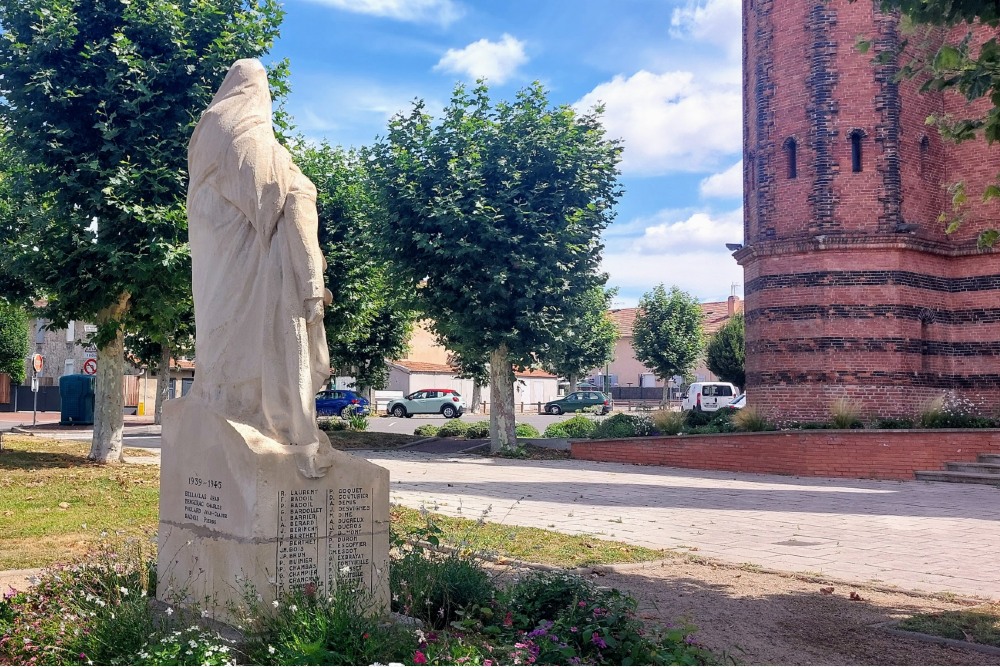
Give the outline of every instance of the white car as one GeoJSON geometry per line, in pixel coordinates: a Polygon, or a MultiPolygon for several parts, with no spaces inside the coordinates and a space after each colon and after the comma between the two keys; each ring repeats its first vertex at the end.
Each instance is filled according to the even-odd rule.
{"type": "Polygon", "coordinates": [[[713,412],[723,407],[728,406],[739,393],[738,389],[732,383],[716,382],[695,382],[689,386],[681,404],[682,410],[694,410],[708,412],[713,412]]]}
{"type": "Polygon", "coordinates": [[[387,407],[387,412],[396,417],[411,417],[415,414],[440,414],[447,418],[457,418],[464,412],[465,408],[464,400],[456,390],[444,388],[445,389],[425,389],[414,392],[401,399],[392,400],[387,407]]]}
{"type": "Polygon", "coordinates": [[[734,399],[728,406],[735,409],[743,409],[746,405],[746,394],[742,393],[734,399]]]}

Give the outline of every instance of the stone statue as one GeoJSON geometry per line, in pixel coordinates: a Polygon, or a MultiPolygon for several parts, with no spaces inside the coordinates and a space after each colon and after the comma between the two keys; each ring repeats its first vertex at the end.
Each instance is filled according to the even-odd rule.
{"type": "Polygon", "coordinates": [[[314,397],[331,374],[322,313],[333,297],[323,284],[324,261],[319,247],[315,187],[293,163],[290,155],[275,139],[271,119],[272,105],[265,68],[257,61],[248,59],[235,62],[196,128],[189,146],[189,192],[187,200],[196,326],[196,375],[190,396],[224,418],[253,426],[263,435],[283,445],[295,446],[300,471],[308,477],[321,477],[334,460],[328,439],[317,427],[314,397]]]}

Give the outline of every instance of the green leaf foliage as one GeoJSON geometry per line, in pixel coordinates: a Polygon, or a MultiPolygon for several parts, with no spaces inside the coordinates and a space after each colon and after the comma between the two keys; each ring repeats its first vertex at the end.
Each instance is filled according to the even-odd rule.
{"type": "Polygon", "coordinates": [[[668,292],[662,283],[641,297],[633,327],[633,344],[637,359],[653,371],[663,381],[675,375],[687,375],[692,371],[702,352],[704,344],[702,323],[703,313],[700,305],[694,297],[674,286],[668,292]]]}
{"type": "Polygon", "coordinates": [[[13,383],[20,384],[24,382],[26,374],[25,361],[30,350],[29,327],[29,321],[28,316],[24,309],[0,300],[0,373],[9,374],[13,383]]]}
{"type": "Polygon", "coordinates": [[[566,336],[579,316],[572,310],[583,305],[575,296],[604,285],[606,277],[598,272],[602,247],[599,235],[612,219],[612,206],[620,195],[617,166],[621,151],[620,143],[607,139],[597,112],[580,114],[567,106],[550,107],[545,90],[537,83],[518,92],[514,101],[491,103],[486,86],[481,83],[471,90],[460,84],[436,125],[419,100],[410,112],[391,119],[388,136],[374,148],[386,209],[383,238],[392,259],[399,265],[437,336],[470,365],[481,363],[491,351],[507,346],[511,366],[528,367],[566,336]]]}
{"type": "Polygon", "coordinates": [[[34,294],[48,297],[47,315],[57,326],[71,319],[95,321],[98,313],[130,294],[131,323],[117,322],[100,330],[98,344],[107,343],[121,325],[152,328],[159,335],[183,314],[184,304],[161,319],[152,315],[159,308],[173,309],[173,299],[188,293],[185,211],[187,144],[192,128],[234,59],[264,55],[277,35],[282,12],[274,0],[202,0],[103,2],[88,0],[0,0],[0,118],[9,129],[9,140],[21,156],[30,156],[31,167],[18,190],[38,200],[32,211],[23,211],[16,253],[5,269],[29,280],[34,294]]]}
{"type": "Polygon", "coordinates": [[[356,387],[383,389],[388,379],[387,359],[399,359],[405,355],[415,313],[412,304],[412,296],[381,255],[377,223],[384,215],[363,154],[324,144],[316,146],[300,142],[293,150],[296,163],[317,187],[320,245],[327,262],[325,277],[327,286],[333,293],[333,303],[325,310],[325,324],[332,366],[354,375],[356,387]]]}
{"type": "Polygon", "coordinates": [[[579,305],[573,308],[575,316],[562,331],[563,335],[550,346],[542,360],[543,367],[551,373],[568,378],[576,378],[613,360],[615,343],[618,339],[618,330],[608,311],[614,291],[596,287],[570,298],[579,300],[579,305]]]}
{"type": "Polygon", "coordinates": [[[745,321],[742,313],[738,313],[729,319],[710,339],[706,347],[706,364],[709,370],[723,381],[732,383],[739,387],[745,387],[745,321]]]}

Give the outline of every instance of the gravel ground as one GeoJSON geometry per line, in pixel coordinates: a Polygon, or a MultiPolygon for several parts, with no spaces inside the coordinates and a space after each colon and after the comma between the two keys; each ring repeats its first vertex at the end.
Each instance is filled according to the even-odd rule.
{"type": "Polygon", "coordinates": [[[686,620],[697,627],[696,640],[717,651],[725,651],[739,664],[826,665],[1000,665],[999,656],[955,649],[889,634],[878,626],[920,612],[952,610],[966,606],[954,601],[911,595],[902,591],[878,590],[859,585],[803,580],[789,576],[677,559],[660,562],[599,568],[602,576],[594,575],[600,584],[629,591],[639,600],[643,618],[665,625],[686,620]],[[852,591],[863,599],[851,600],[852,591]]]}

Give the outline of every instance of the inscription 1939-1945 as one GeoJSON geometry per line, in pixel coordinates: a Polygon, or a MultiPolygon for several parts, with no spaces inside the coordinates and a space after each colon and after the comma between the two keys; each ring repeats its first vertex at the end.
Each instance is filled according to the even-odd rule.
{"type": "Polygon", "coordinates": [[[221,495],[223,486],[221,481],[210,479],[205,479],[195,476],[190,476],[184,494],[184,510],[183,514],[185,520],[211,527],[218,527],[219,521],[227,520],[228,516],[221,495]]]}

